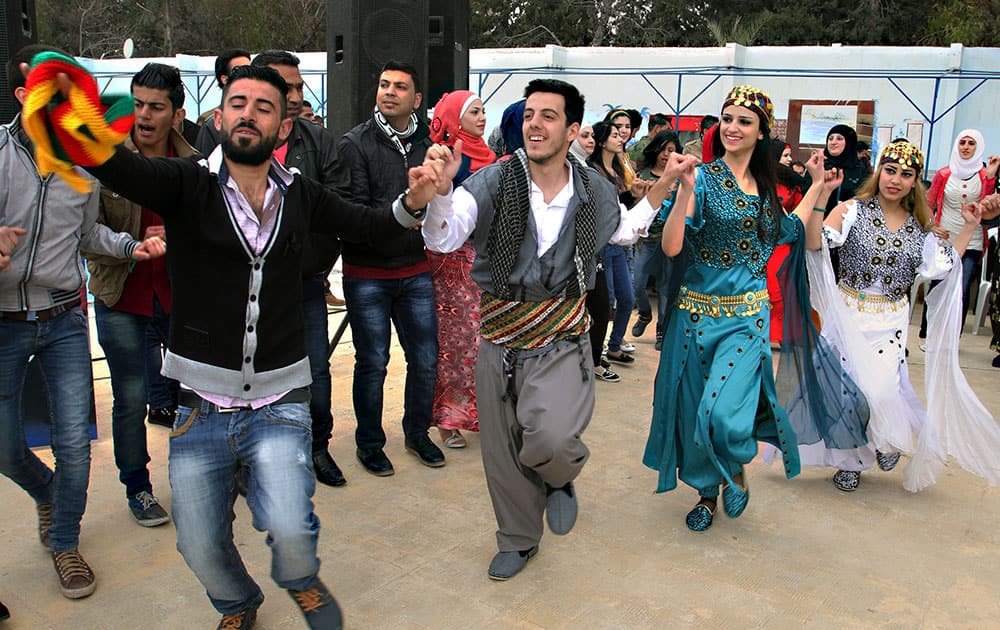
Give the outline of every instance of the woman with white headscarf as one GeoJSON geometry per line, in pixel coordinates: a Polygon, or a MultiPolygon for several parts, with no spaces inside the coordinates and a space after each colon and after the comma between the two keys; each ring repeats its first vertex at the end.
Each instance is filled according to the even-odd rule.
{"type": "Polygon", "coordinates": [[[576,138],[571,142],[570,151],[582,164],[586,163],[594,149],[596,142],[594,138],[593,126],[589,124],[582,124],[576,138]]]}
{"type": "MultiPolygon", "coordinates": [[[[994,190],[1000,157],[990,156],[988,166],[983,166],[982,158],[985,152],[985,142],[979,130],[967,129],[960,132],[955,141],[948,166],[937,171],[927,197],[927,202],[934,212],[935,233],[941,238],[949,239],[957,235],[963,224],[962,213],[963,204],[980,201],[994,190]]],[[[985,230],[977,230],[970,241],[962,257],[962,327],[969,307],[971,287],[983,256],[985,230]]],[[[920,337],[926,338],[926,304],[921,324],[920,337]]]]}

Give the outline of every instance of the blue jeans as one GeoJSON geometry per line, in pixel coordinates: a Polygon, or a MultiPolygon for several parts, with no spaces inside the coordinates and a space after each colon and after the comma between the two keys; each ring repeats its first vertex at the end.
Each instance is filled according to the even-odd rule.
{"type": "Polygon", "coordinates": [[[625,251],[623,247],[609,244],[604,247],[602,255],[606,272],[606,278],[611,301],[615,304],[611,331],[608,342],[608,352],[620,352],[622,342],[630,319],[634,301],[633,282],[630,275],[625,251]]]}
{"type": "Polygon", "coordinates": [[[668,302],[666,294],[661,292],[661,288],[664,283],[663,272],[663,265],[666,257],[662,250],[660,239],[639,242],[635,263],[633,291],[638,311],[639,317],[646,321],[652,321],[652,306],[646,292],[647,277],[652,276],[658,293],[656,329],[657,337],[662,337],[668,302]]]}
{"type": "Polygon", "coordinates": [[[345,277],[343,285],[356,353],[353,388],[354,409],[357,420],[356,442],[359,449],[383,449],[386,439],[382,428],[383,388],[389,357],[390,335],[390,319],[396,330],[407,363],[402,426],[407,438],[426,434],[431,424],[433,402],[436,380],[438,349],[437,315],[431,273],[422,273],[412,277],[400,279],[365,279],[345,277]]]}
{"type": "Polygon", "coordinates": [[[148,342],[151,336],[162,333],[165,339],[170,317],[163,313],[157,301],[153,318],[116,310],[94,300],[98,339],[104,351],[110,374],[113,397],[112,426],[115,462],[119,472],[119,479],[125,486],[126,495],[130,497],[142,491],[153,493],[147,464],[151,460],[148,453],[146,425],[147,403],[152,387],[151,374],[155,374],[159,380],[170,381],[159,374],[160,363],[159,340],[155,353],[148,342]]]}
{"type": "Polygon", "coordinates": [[[168,345],[170,316],[164,312],[159,302],[154,295],[154,314],[146,329],[146,347],[147,403],[151,409],[175,409],[177,405],[177,397],[179,386],[178,382],[161,374],[162,364],[162,351],[168,345]]]}
{"type": "Polygon", "coordinates": [[[87,316],[77,307],[45,322],[27,322],[0,318],[0,471],[20,486],[38,503],[51,503],[53,524],[49,531],[53,552],[72,551],[78,547],[80,524],[86,505],[91,456],[88,424],[93,396],[92,374],[87,316]],[[21,416],[21,399],[27,364],[32,354],[36,357],[45,379],[52,416],[52,449],[55,460],[54,474],[27,446],[21,416]]]}
{"type": "Polygon", "coordinates": [[[332,435],[333,419],[331,411],[332,403],[332,383],[330,374],[328,316],[323,276],[303,277],[303,317],[306,352],[309,360],[312,379],[310,409],[312,420],[312,449],[314,453],[327,450],[332,435]]]}
{"type": "Polygon", "coordinates": [[[267,533],[266,541],[272,552],[271,576],[282,589],[305,590],[314,585],[320,565],[316,552],[320,523],[313,511],[314,478],[311,455],[311,419],[307,403],[290,403],[228,413],[218,413],[214,406],[203,402],[200,408],[180,406],[170,440],[169,473],[178,550],[205,588],[214,607],[225,616],[260,604],[264,597],[259,587],[248,574],[232,538],[233,506],[237,495],[233,475],[239,461],[250,467],[247,501],[255,530],[267,533]]]}

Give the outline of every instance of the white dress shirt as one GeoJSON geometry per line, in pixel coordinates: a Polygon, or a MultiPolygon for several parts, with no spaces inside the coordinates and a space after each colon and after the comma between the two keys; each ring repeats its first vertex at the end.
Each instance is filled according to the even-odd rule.
{"type": "MultiPolygon", "coordinates": [[[[478,206],[474,197],[460,186],[444,196],[438,195],[430,202],[422,229],[426,247],[431,250],[444,253],[454,251],[463,245],[476,227],[478,215],[478,206]]],[[[570,170],[570,176],[567,184],[549,203],[545,203],[543,193],[533,181],[531,184],[530,203],[537,230],[537,256],[541,257],[556,241],[574,195],[572,166],[567,160],[570,170]]],[[[609,243],[619,245],[630,245],[644,234],[657,213],[658,208],[653,209],[647,200],[644,198],[630,210],[619,204],[620,222],[609,243]]],[[[598,250],[604,244],[598,244],[598,250]]]]}

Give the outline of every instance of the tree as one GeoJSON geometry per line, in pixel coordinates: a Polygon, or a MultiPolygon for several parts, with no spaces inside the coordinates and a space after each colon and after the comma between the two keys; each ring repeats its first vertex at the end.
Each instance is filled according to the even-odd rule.
{"type": "Polygon", "coordinates": [[[968,46],[1000,46],[1000,0],[940,0],[934,4],[936,11],[928,26],[928,30],[932,38],[943,45],[952,42],[961,42],[968,46]]]}

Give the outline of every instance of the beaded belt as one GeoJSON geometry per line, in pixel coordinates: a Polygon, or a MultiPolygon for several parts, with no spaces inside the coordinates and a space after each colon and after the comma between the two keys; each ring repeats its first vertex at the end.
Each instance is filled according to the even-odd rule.
{"type": "Polygon", "coordinates": [[[908,308],[909,302],[905,293],[895,299],[888,295],[873,293],[868,293],[864,291],[859,291],[842,282],[838,284],[839,291],[853,300],[847,304],[860,311],[865,312],[879,313],[889,311],[897,311],[903,308],[908,308]]]}
{"type": "Polygon", "coordinates": [[[678,305],[679,309],[711,317],[719,317],[748,316],[756,314],[771,307],[768,291],[765,289],[738,295],[712,295],[695,292],[682,285],[679,292],[678,305]]]}
{"type": "Polygon", "coordinates": [[[480,331],[483,337],[494,344],[521,350],[538,349],[568,338],[584,334],[589,330],[590,320],[585,307],[585,296],[573,299],[558,297],[543,301],[507,301],[483,291],[481,296],[480,315],[480,331]]]}

